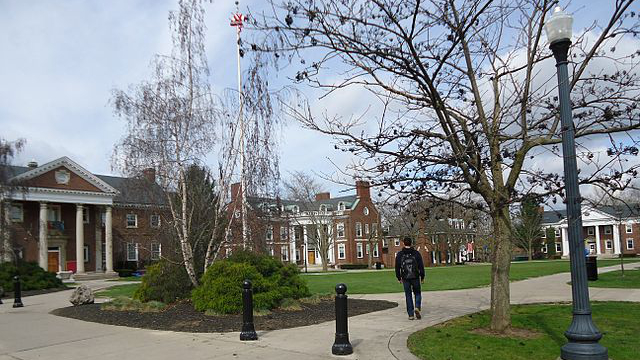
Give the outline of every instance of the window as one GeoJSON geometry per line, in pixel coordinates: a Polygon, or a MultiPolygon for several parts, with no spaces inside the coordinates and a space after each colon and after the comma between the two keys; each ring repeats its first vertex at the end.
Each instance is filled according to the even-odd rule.
{"type": "Polygon", "coordinates": [[[267,241],[272,241],[273,239],[273,226],[271,225],[270,224],[267,228],[265,237],[267,241]]]}
{"type": "Polygon", "coordinates": [[[377,236],[378,234],[378,228],[377,223],[373,223],[371,226],[372,228],[372,232],[374,236],[377,236]]]}
{"type": "Polygon", "coordinates": [[[383,239],[382,242],[382,244],[383,248],[387,248],[388,246],[388,241],[387,239],[383,239]]]}
{"type": "Polygon", "coordinates": [[[340,238],[344,238],[345,236],[345,228],[344,223],[340,222],[341,223],[337,223],[337,237],[340,238]]]}
{"type": "Polygon", "coordinates": [[[85,263],[89,263],[90,257],[89,245],[84,245],[84,261],[85,263]]]}
{"type": "Polygon", "coordinates": [[[555,243],[556,251],[557,252],[562,252],[562,248],[561,243],[555,243]]]}
{"type": "Polygon", "coordinates": [[[361,243],[357,243],[356,246],[357,254],[357,258],[362,258],[364,257],[363,250],[363,244],[361,243]]]}
{"type": "Polygon", "coordinates": [[[161,244],[156,242],[152,242],[151,245],[151,260],[159,260],[161,256],[161,244]]]}
{"type": "Polygon", "coordinates": [[[301,258],[300,253],[300,249],[296,249],[296,261],[299,261],[301,258]]]}
{"type": "Polygon", "coordinates": [[[548,229],[543,228],[541,234],[541,238],[545,239],[546,237],[546,230],[548,229]]]}
{"type": "Polygon", "coordinates": [[[590,235],[594,235],[595,233],[595,228],[593,227],[588,227],[587,230],[587,234],[590,235]]]}
{"type": "Polygon", "coordinates": [[[542,248],[543,252],[544,253],[548,253],[548,248],[547,244],[544,244],[542,248]]]}
{"type": "Polygon", "coordinates": [[[363,213],[365,216],[368,215],[369,215],[369,210],[366,206],[365,208],[364,206],[363,213]]]}
{"type": "Polygon", "coordinates": [[[47,209],[47,217],[48,221],[57,222],[61,221],[61,209],[60,205],[49,205],[47,209]]]}
{"type": "Polygon", "coordinates": [[[127,261],[138,261],[138,244],[136,243],[127,243],[127,261]]]}
{"type": "Polygon", "coordinates": [[[632,238],[628,238],[626,242],[627,246],[627,249],[630,250],[634,249],[634,240],[632,238]]]}
{"type": "Polygon", "coordinates": [[[281,257],[282,261],[286,261],[285,262],[289,260],[289,255],[288,253],[289,249],[287,245],[283,245],[282,247],[281,245],[281,257]]]}
{"type": "Polygon", "coordinates": [[[625,225],[626,231],[626,233],[632,233],[632,224],[629,223],[625,225]]]}
{"type": "Polygon", "coordinates": [[[362,237],[362,224],[360,222],[356,222],[356,237],[362,237]]]}
{"type": "Polygon", "coordinates": [[[89,217],[89,211],[87,207],[83,207],[82,210],[83,223],[86,224],[88,224],[90,222],[89,217]]]}
{"type": "Polygon", "coordinates": [[[596,248],[595,244],[591,243],[589,245],[590,253],[595,253],[596,249],[596,248]]]}
{"type": "Polygon", "coordinates": [[[294,205],[293,208],[293,212],[295,213],[299,213],[299,207],[296,205],[294,205]]]}
{"type": "Polygon", "coordinates": [[[10,213],[10,220],[13,222],[23,222],[23,216],[24,218],[23,209],[23,204],[11,204],[10,213]]]}
{"type": "Polygon", "coordinates": [[[345,244],[338,244],[338,259],[345,259],[346,257],[346,252],[345,254],[346,249],[345,244]]]}
{"type": "Polygon", "coordinates": [[[370,254],[370,244],[366,244],[366,253],[367,255],[370,254]]]}
{"type": "Polygon", "coordinates": [[[606,250],[607,249],[611,249],[613,248],[613,244],[612,240],[607,240],[605,243],[606,250]]]}
{"type": "Polygon", "coordinates": [[[400,241],[398,238],[394,240],[394,245],[396,246],[400,246],[400,241]]]}
{"type": "Polygon", "coordinates": [[[338,210],[340,211],[344,211],[345,209],[345,204],[342,202],[341,201],[338,205],[338,210]]]}
{"type": "Polygon", "coordinates": [[[370,229],[369,224],[365,224],[365,234],[368,235],[370,233],[370,229]]]}
{"type": "Polygon", "coordinates": [[[604,234],[608,234],[606,235],[612,234],[612,226],[605,226],[604,229],[604,234]]]}
{"type": "Polygon", "coordinates": [[[558,238],[559,238],[561,234],[559,233],[561,233],[560,229],[556,228],[554,232],[555,237],[558,238]]]}
{"type": "Polygon", "coordinates": [[[321,213],[325,213],[327,210],[327,206],[323,204],[321,205],[320,206],[320,211],[321,213]]]}
{"type": "Polygon", "coordinates": [[[378,258],[379,256],[379,246],[377,242],[374,246],[373,255],[373,257],[378,258]]]}
{"type": "Polygon", "coordinates": [[[274,255],[274,248],[271,244],[271,246],[268,246],[268,251],[269,255],[273,257],[274,255]]]}
{"type": "Polygon", "coordinates": [[[159,228],[160,226],[160,215],[154,214],[152,214],[150,220],[150,224],[152,228],[159,228]]]}
{"type": "Polygon", "coordinates": [[[137,215],[135,214],[127,214],[126,217],[126,227],[129,228],[136,228],[138,227],[137,220],[137,215]]]}
{"type": "Polygon", "coordinates": [[[288,228],[285,226],[281,226],[280,229],[280,239],[282,240],[286,240],[287,238],[288,232],[288,228]]]}

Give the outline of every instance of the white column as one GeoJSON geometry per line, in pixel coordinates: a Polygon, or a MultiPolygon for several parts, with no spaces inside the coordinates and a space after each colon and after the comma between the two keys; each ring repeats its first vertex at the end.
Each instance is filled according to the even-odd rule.
{"type": "Polygon", "coordinates": [[[303,231],[304,251],[304,256],[305,262],[308,266],[309,265],[308,250],[308,239],[307,226],[305,225],[303,225],[303,231]]]}
{"type": "Polygon", "coordinates": [[[114,273],[113,268],[113,252],[112,229],[112,208],[109,206],[106,207],[105,230],[105,240],[106,244],[105,248],[106,254],[106,273],[114,273]]]}
{"type": "MultiPolygon", "coordinates": [[[[96,211],[95,221],[95,271],[103,271],[102,264],[102,241],[101,220],[101,216],[102,212],[100,211],[96,211]]],[[[96,210],[100,208],[96,207],[96,210]]]]}
{"type": "Polygon", "coordinates": [[[566,257],[570,256],[569,255],[569,246],[568,235],[568,231],[567,227],[562,227],[561,229],[562,243],[562,255],[566,257]]]}
{"type": "Polygon", "coordinates": [[[77,204],[76,207],[76,273],[81,274],[85,272],[84,263],[84,235],[83,212],[83,207],[81,204],[77,204]]]}
{"type": "Polygon", "coordinates": [[[48,272],[48,241],[47,218],[47,204],[43,202],[44,203],[40,203],[39,222],[39,266],[48,272]]]}
{"type": "Polygon", "coordinates": [[[620,233],[622,229],[619,225],[615,224],[614,226],[613,224],[613,233],[614,237],[613,244],[614,254],[620,254],[620,244],[621,238],[620,233]]]}
{"type": "Polygon", "coordinates": [[[327,230],[328,236],[328,249],[329,253],[328,258],[329,263],[331,264],[331,263],[335,265],[336,261],[335,262],[334,245],[334,241],[333,224],[331,223],[328,227],[328,232],[327,230]]]}
{"type": "Polygon", "coordinates": [[[598,255],[602,254],[601,247],[601,240],[600,236],[599,225],[596,225],[595,228],[596,246],[596,254],[598,255]]]}

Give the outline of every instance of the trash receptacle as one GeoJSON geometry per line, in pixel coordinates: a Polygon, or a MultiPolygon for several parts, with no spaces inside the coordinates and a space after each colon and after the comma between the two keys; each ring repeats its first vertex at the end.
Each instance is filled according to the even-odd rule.
{"type": "Polygon", "coordinates": [[[595,256],[588,256],[586,257],[586,261],[587,279],[590,281],[594,281],[598,280],[597,261],[597,257],[595,256]]]}
{"type": "Polygon", "coordinates": [[[382,269],[382,263],[380,262],[376,262],[376,269],[378,270],[382,269]]]}

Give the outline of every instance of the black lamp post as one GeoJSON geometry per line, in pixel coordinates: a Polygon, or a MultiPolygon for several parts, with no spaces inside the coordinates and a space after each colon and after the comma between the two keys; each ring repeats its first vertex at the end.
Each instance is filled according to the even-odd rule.
{"type": "Polygon", "coordinates": [[[545,30],[550,43],[550,47],[556,60],[562,133],[565,187],[567,206],[568,235],[570,255],[573,309],[573,320],[565,334],[569,342],[561,348],[561,358],[565,360],[581,360],[608,359],[608,350],[597,342],[603,337],[592,320],[589,297],[584,249],[584,243],[582,237],[581,202],[577,174],[577,166],[575,150],[575,132],[569,95],[569,82],[567,66],[568,51],[571,43],[572,27],[573,18],[562,11],[560,7],[556,7],[554,13],[545,25],[545,30]]]}

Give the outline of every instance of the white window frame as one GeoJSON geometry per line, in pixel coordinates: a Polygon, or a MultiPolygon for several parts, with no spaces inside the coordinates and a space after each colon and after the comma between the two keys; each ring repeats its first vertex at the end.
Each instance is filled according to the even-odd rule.
{"type": "Polygon", "coordinates": [[[611,225],[607,225],[605,226],[604,227],[604,234],[608,235],[612,234],[612,227],[611,225]]]}
{"type": "Polygon", "coordinates": [[[131,242],[127,242],[126,249],[126,255],[127,261],[138,261],[139,258],[138,243],[131,242]],[[133,245],[134,247],[135,254],[135,258],[130,257],[131,254],[130,249],[131,251],[130,246],[133,245]]]}
{"type": "Polygon", "coordinates": [[[625,223],[625,229],[626,233],[631,233],[633,232],[632,225],[631,223],[627,223],[626,225],[625,223]]]}
{"type": "Polygon", "coordinates": [[[364,207],[363,212],[363,213],[365,216],[369,215],[369,211],[368,207],[364,207]]]}
{"type": "Polygon", "coordinates": [[[48,221],[52,221],[61,222],[61,206],[59,205],[48,205],[47,210],[47,219],[48,221]]]}
{"type": "Polygon", "coordinates": [[[629,250],[633,250],[635,248],[634,245],[634,239],[632,238],[627,238],[626,241],[626,245],[627,245],[626,249],[629,250]],[[630,245],[632,246],[629,246],[630,245]]]}
{"type": "Polygon", "coordinates": [[[127,228],[138,228],[138,219],[137,214],[129,213],[125,216],[126,229],[127,228]],[[130,221],[129,216],[133,216],[134,224],[135,225],[130,225],[130,221]]]}
{"type": "Polygon", "coordinates": [[[400,240],[401,239],[398,238],[394,239],[394,245],[397,246],[395,247],[400,246],[400,240]]]}
{"type": "Polygon", "coordinates": [[[613,240],[606,240],[605,243],[605,249],[609,250],[612,249],[613,249],[613,240]]]}
{"type": "Polygon", "coordinates": [[[373,257],[375,258],[379,258],[379,244],[377,243],[375,243],[373,253],[373,257]]]}
{"type": "Polygon", "coordinates": [[[345,236],[345,226],[344,222],[338,222],[336,225],[337,238],[344,238],[345,236]]]}
{"type": "Polygon", "coordinates": [[[344,211],[345,209],[345,204],[343,202],[339,202],[338,207],[338,211],[344,211]]]}
{"type": "Polygon", "coordinates": [[[541,237],[542,239],[546,239],[546,233],[547,229],[545,228],[543,228],[542,231],[541,237]]]}
{"type": "Polygon", "coordinates": [[[300,260],[301,259],[301,255],[299,247],[298,249],[297,247],[295,252],[296,256],[296,262],[300,260]]]}
{"type": "Polygon", "coordinates": [[[592,243],[589,244],[589,249],[590,253],[595,253],[596,249],[596,244],[592,243]]]}
{"type": "Polygon", "coordinates": [[[9,215],[11,222],[22,223],[24,220],[24,207],[22,203],[11,203],[10,208],[9,215]],[[19,217],[18,216],[14,217],[14,213],[15,214],[18,213],[19,217]],[[15,209],[16,211],[13,210],[15,209]]]}
{"type": "Polygon", "coordinates": [[[161,248],[161,246],[162,244],[158,242],[151,242],[151,252],[150,259],[153,260],[160,260],[162,251],[161,248]],[[154,246],[157,245],[157,250],[154,250],[154,246]],[[157,256],[155,255],[156,253],[157,255],[157,256]]]}
{"type": "Polygon", "coordinates": [[[562,244],[560,242],[556,242],[555,245],[556,249],[556,252],[562,252],[562,244]]]}
{"type": "Polygon", "coordinates": [[[554,234],[556,238],[560,238],[561,234],[561,230],[558,228],[554,228],[554,234]]]}
{"type": "Polygon", "coordinates": [[[345,259],[346,259],[346,248],[345,244],[338,244],[338,259],[342,260],[345,259]]]}
{"type": "Polygon", "coordinates": [[[364,258],[364,248],[362,243],[361,242],[357,242],[359,243],[356,243],[356,252],[357,258],[364,258]]]}
{"type": "Polygon", "coordinates": [[[591,226],[587,228],[587,235],[595,235],[595,228],[591,226]]]}
{"type": "Polygon", "coordinates": [[[266,241],[273,241],[273,225],[268,225],[267,228],[265,235],[265,237],[266,241]]]}
{"type": "Polygon", "coordinates": [[[361,237],[363,236],[362,229],[362,223],[358,222],[357,221],[355,225],[356,237],[361,237]]]}
{"type": "Polygon", "coordinates": [[[269,255],[273,257],[275,253],[274,248],[274,247],[275,246],[271,245],[267,247],[269,248],[268,249],[269,255]]]}
{"type": "Polygon", "coordinates": [[[281,259],[284,263],[285,262],[289,261],[289,246],[287,245],[282,245],[280,249],[281,253],[281,259]]]}
{"type": "Polygon", "coordinates": [[[86,206],[82,208],[83,225],[84,224],[88,224],[90,223],[89,210],[86,206]]]}
{"type": "Polygon", "coordinates": [[[159,214],[154,214],[150,215],[150,227],[153,228],[160,228],[161,224],[161,218],[159,214]],[[154,225],[154,218],[157,218],[157,224],[154,225]]]}
{"type": "Polygon", "coordinates": [[[280,226],[280,240],[287,240],[288,238],[288,227],[284,226],[280,226]]]}
{"type": "Polygon", "coordinates": [[[90,255],[89,246],[90,245],[86,244],[84,246],[84,263],[89,263],[90,258],[89,260],[90,255]]]}
{"type": "Polygon", "coordinates": [[[545,254],[548,253],[548,247],[546,243],[545,243],[542,248],[544,254],[545,252],[545,254]]]}

